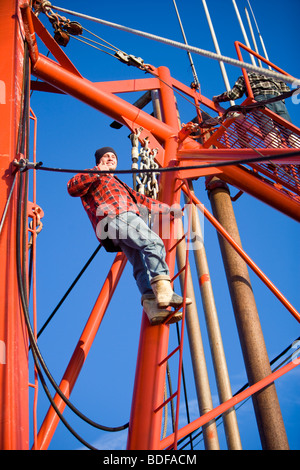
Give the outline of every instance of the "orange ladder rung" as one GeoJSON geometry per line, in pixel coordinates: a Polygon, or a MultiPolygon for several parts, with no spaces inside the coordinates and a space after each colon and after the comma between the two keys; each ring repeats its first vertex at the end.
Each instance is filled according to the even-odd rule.
{"type": "Polygon", "coordinates": [[[153,411],[156,412],[157,412],[171,401],[178,393],[178,391],[175,392],[167,399],[160,405],[153,411]]]}
{"type": "Polygon", "coordinates": [[[167,356],[157,365],[160,366],[162,365],[169,360],[169,358],[173,356],[180,348],[180,345],[178,346],[167,356]]]}
{"type": "Polygon", "coordinates": [[[178,243],[181,243],[187,234],[188,233],[184,233],[182,237],[174,243],[175,244],[170,247],[172,248],[169,248],[169,252],[170,252],[180,244],[178,243]]]}
{"type": "Polygon", "coordinates": [[[172,283],[186,268],[186,265],[184,265],[171,280],[172,283]]]}

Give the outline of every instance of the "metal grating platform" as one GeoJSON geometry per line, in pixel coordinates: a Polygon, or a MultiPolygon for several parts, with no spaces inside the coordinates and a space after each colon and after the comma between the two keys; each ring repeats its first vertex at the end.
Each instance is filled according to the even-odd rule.
{"type": "MultiPolygon", "coordinates": [[[[245,114],[237,114],[225,121],[212,137],[216,146],[220,148],[242,149],[247,148],[256,149],[258,153],[260,149],[292,149],[300,149],[300,129],[298,133],[289,129],[283,125],[284,121],[279,118],[278,121],[271,119],[264,111],[258,110],[245,114]]],[[[300,165],[280,165],[270,159],[270,162],[260,163],[245,165],[255,176],[268,182],[274,185],[279,189],[290,195],[291,197],[300,201],[300,165]]]]}

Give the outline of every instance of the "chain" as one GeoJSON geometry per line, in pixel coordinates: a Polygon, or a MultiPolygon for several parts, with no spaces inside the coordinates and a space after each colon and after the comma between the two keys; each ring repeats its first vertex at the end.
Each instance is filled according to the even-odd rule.
{"type": "Polygon", "coordinates": [[[158,169],[159,165],[155,162],[155,158],[158,151],[158,148],[150,149],[149,144],[149,138],[145,137],[143,145],[139,151],[138,147],[139,137],[143,129],[144,128],[140,128],[135,130],[130,136],[132,144],[132,169],[136,170],[141,169],[140,173],[134,173],[134,183],[135,189],[139,192],[148,196],[154,199],[157,199],[159,187],[158,186],[157,176],[159,175],[159,172],[145,173],[142,171],[145,169],[158,169]],[[138,165],[138,161],[140,158],[140,165],[138,165]]]}

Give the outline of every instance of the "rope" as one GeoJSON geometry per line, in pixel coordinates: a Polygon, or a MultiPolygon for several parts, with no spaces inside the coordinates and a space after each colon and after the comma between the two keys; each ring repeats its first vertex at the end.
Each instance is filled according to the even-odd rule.
{"type": "MultiPolygon", "coordinates": [[[[80,13],[56,6],[52,5],[51,6],[54,10],[61,11],[65,13],[85,19],[108,26],[146,38],[156,41],[194,53],[206,57],[214,59],[218,61],[222,61],[228,64],[251,71],[261,73],[261,68],[229,57],[225,56],[190,45],[181,43],[177,41],[169,39],[152,34],[114,23],[101,19],[80,13]]],[[[300,83],[300,79],[273,71],[272,70],[264,69],[264,74],[269,77],[274,78],[278,80],[282,80],[287,83],[299,85],[300,83]]]]}

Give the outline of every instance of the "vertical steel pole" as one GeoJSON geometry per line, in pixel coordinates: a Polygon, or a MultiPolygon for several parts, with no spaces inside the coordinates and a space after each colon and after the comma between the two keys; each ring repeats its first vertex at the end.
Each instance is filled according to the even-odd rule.
{"type": "MultiPolygon", "coordinates": [[[[218,234],[225,269],[239,335],[247,374],[250,385],[254,384],[271,373],[271,369],[254,297],[246,264],[226,240],[218,234]]],[[[263,450],[283,450],[289,447],[275,387],[274,382],[252,397],[255,412],[263,450]]],[[[237,243],[241,246],[241,242],[229,192],[228,186],[214,177],[208,185],[208,192],[214,216],[237,243]]]]}
{"type": "MultiPolygon", "coordinates": [[[[244,27],[239,11],[235,0],[232,0],[234,8],[236,12],[237,17],[242,31],[243,36],[247,46],[251,49],[247,34],[244,27]]],[[[253,65],[257,65],[255,59],[252,54],[250,54],[250,58],[253,65]]]]}
{"type": "MultiPolygon", "coordinates": [[[[221,55],[221,53],[217,38],[214,29],[211,19],[210,15],[206,2],[206,0],[202,0],[203,5],[210,30],[211,34],[214,44],[216,52],[220,55],[221,55]]],[[[219,64],[223,78],[225,86],[228,92],[231,88],[227,74],[224,63],[223,61],[220,61],[219,64]]],[[[232,106],[236,103],[232,99],[230,102],[232,106]]]]}
{"type": "MultiPolygon", "coordinates": [[[[245,8],[245,12],[251,35],[254,47],[254,51],[255,50],[258,55],[259,53],[255,37],[251,22],[250,16],[249,16],[247,8],[245,8]]],[[[262,67],[262,63],[260,59],[258,59],[258,63],[260,67],[262,67]]]]}
{"type": "MultiPolygon", "coordinates": [[[[203,231],[202,232],[197,206],[193,205],[192,229],[198,245],[194,251],[194,255],[197,271],[203,306],[206,322],[212,356],[220,401],[223,403],[232,397],[232,393],[222,338],[214,296],[206,254],[203,231]]],[[[230,450],[241,450],[242,447],[240,437],[236,415],[234,407],[223,414],[224,426],[228,448],[230,450]]],[[[189,185],[191,193],[194,193],[192,182],[189,185]]]]}
{"type": "MultiPolygon", "coordinates": [[[[198,315],[191,271],[189,266],[187,273],[188,278],[187,285],[187,297],[191,298],[194,303],[186,306],[186,322],[193,369],[199,409],[201,415],[205,414],[213,409],[213,405],[208,375],[205,355],[198,315]]],[[[220,448],[215,419],[203,426],[203,435],[206,450],[219,450],[220,448]]],[[[185,266],[186,243],[184,238],[178,245],[176,251],[177,262],[179,271],[185,266]]],[[[184,233],[182,221],[178,225],[178,239],[181,239],[184,233]]],[[[180,277],[181,288],[183,289],[185,274],[184,272],[180,277]]]]}
{"type": "MultiPolygon", "coordinates": [[[[20,301],[17,278],[16,263],[16,222],[18,183],[16,183],[13,190],[4,220],[2,219],[0,239],[0,299],[0,338],[2,350],[0,368],[0,450],[27,450],[29,445],[28,384],[28,341],[20,301]]],[[[4,209],[14,181],[12,161],[16,158],[18,128],[20,121],[22,102],[24,45],[21,28],[20,14],[17,0],[1,0],[0,5],[0,108],[1,116],[0,139],[0,218],[4,214],[4,209]]]]}
{"type": "MultiPolygon", "coordinates": [[[[269,59],[264,42],[258,26],[257,20],[256,19],[252,8],[249,0],[247,0],[248,4],[254,20],[260,40],[264,53],[266,59],[269,60],[269,59]]],[[[272,68],[269,64],[268,67],[271,71],[272,69],[272,68]]]]}

